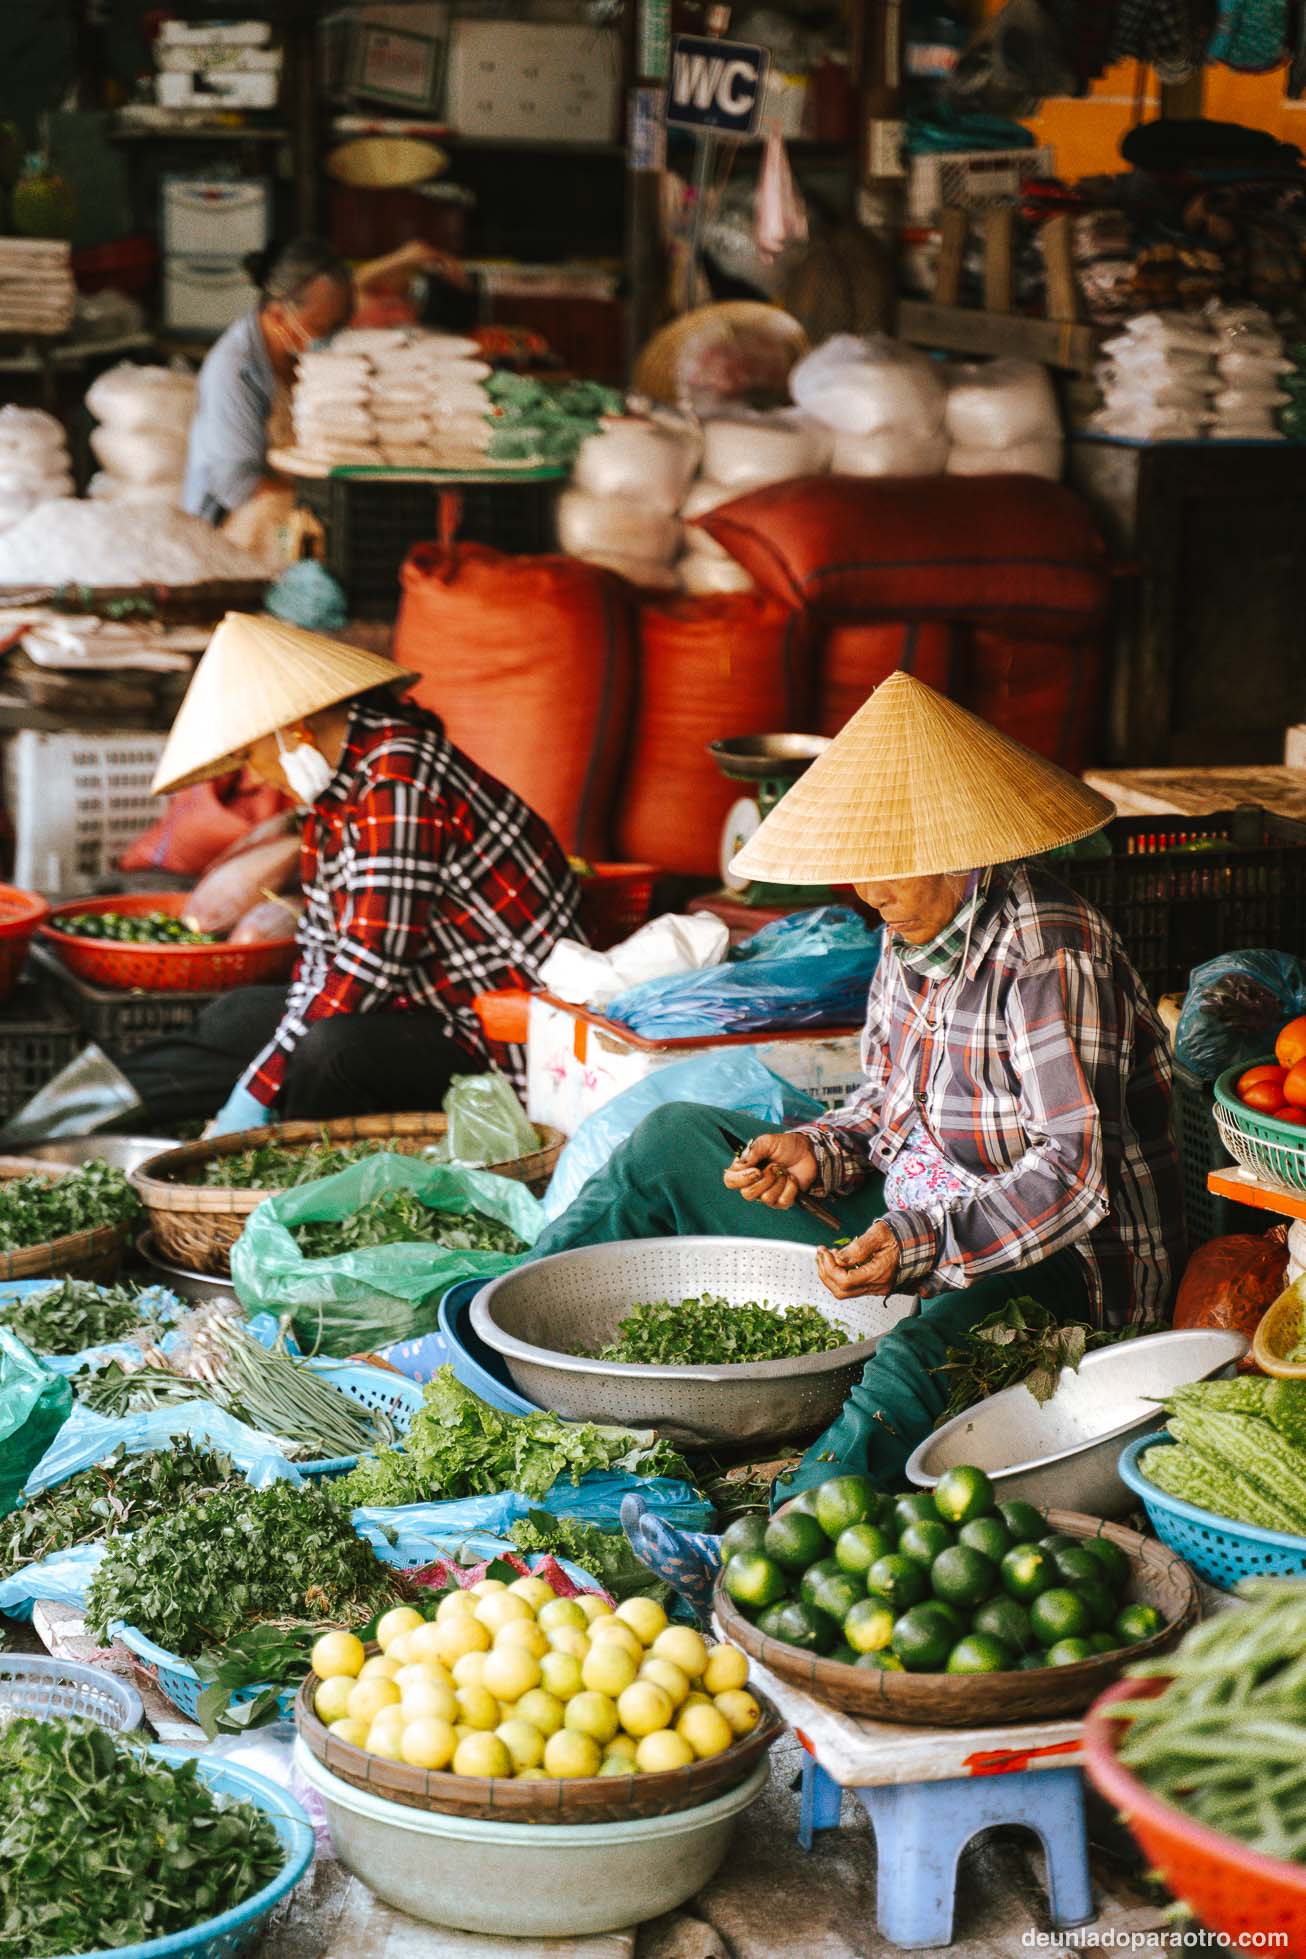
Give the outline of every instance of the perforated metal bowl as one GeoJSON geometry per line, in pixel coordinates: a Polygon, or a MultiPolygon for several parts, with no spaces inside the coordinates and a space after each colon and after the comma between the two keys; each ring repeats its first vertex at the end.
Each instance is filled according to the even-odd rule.
{"type": "Polygon", "coordinates": [[[918,1309],[918,1300],[903,1296],[838,1302],[823,1288],[811,1246],[740,1238],[702,1236],[624,1241],[579,1248],[526,1265],[485,1285],[471,1305],[471,1324],[483,1342],[503,1355],[514,1384],[530,1401],[565,1416],[655,1429],[686,1446],[760,1443],[766,1445],[815,1436],[834,1419],[881,1337],[918,1309]],[[847,1345],[797,1359],[728,1366],[624,1365],[586,1357],[616,1338],[618,1322],[638,1303],[696,1297],[706,1292],[738,1304],[759,1302],[778,1308],[811,1305],[853,1337],[847,1345]]]}

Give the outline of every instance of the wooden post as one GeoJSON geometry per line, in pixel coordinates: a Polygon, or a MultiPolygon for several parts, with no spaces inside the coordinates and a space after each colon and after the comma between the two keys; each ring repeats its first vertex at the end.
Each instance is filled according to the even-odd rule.
{"type": "Polygon", "coordinates": [[[956,307],[960,301],[964,254],[969,237],[970,219],[966,210],[947,206],[940,213],[940,248],[933,297],[936,304],[956,307]]]}
{"type": "Polygon", "coordinates": [[[312,236],[319,228],[319,184],[317,62],[315,9],[309,0],[299,0],[285,24],[285,46],[288,74],[286,83],[295,220],[299,233],[312,236]]]}
{"type": "Polygon", "coordinates": [[[887,199],[891,205],[900,201],[905,183],[902,153],[903,129],[902,45],[904,0],[862,0],[852,9],[852,71],[859,98],[859,145],[857,164],[860,184],[887,199]]]}
{"type": "Polygon", "coordinates": [[[662,238],[662,182],[665,171],[665,100],[669,58],[670,12],[668,0],[636,0],[636,6],[625,9],[628,132],[625,214],[625,251],[627,272],[626,341],[629,368],[664,316],[666,267],[662,238]]]}
{"type": "Polygon", "coordinates": [[[984,308],[991,313],[1011,314],[1014,302],[1014,209],[1010,206],[998,206],[983,212],[984,260],[984,308]]]}
{"type": "Polygon", "coordinates": [[[1045,267],[1047,299],[1047,316],[1050,320],[1072,322],[1079,319],[1079,297],[1073,261],[1072,220],[1069,214],[1063,213],[1046,221],[1039,234],[1045,267]]]}

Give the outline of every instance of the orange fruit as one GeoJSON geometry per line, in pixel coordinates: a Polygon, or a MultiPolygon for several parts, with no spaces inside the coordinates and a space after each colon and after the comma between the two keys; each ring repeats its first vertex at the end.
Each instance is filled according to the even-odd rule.
{"type": "Polygon", "coordinates": [[[1290,1068],[1282,1086],[1280,1105],[1285,1104],[1299,1108],[1306,1108],[1306,1058],[1290,1068]]]}
{"type": "Polygon", "coordinates": [[[1291,1069],[1300,1061],[1306,1058],[1306,1016],[1299,1016],[1288,1022],[1281,1030],[1275,1042],[1275,1054],[1277,1062],[1286,1069],[1291,1069]]]}
{"type": "Polygon", "coordinates": [[[1279,1085],[1286,1076],[1286,1069],[1276,1064],[1258,1064],[1246,1070],[1239,1078],[1237,1085],[1237,1092],[1240,1097],[1244,1097],[1249,1087],[1263,1081],[1272,1081],[1279,1085]]]}
{"type": "Polygon", "coordinates": [[[1288,1076],[1278,1083],[1265,1080],[1250,1084],[1240,1098],[1247,1107],[1262,1113],[1270,1114],[1286,1100],[1288,1076]]]}

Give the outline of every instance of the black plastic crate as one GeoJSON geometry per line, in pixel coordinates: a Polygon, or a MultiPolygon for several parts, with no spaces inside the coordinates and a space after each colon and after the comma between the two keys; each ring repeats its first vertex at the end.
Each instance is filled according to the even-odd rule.
{"type": "Polygon", "coordinates": [[[1212,1193],[1206,1185],[1209,1171],[1231,1167],[1231,1160],[1221,1138],[1213,1114],[1214,1088],[1175,1063],[1173,1087],[1174,1132],[1180,1160],[1186,1228],[1190,1252],[1212,1238],[1238,1233],[1263,1234],[1272,1221],[1263,1213],[1212,1193]]]}
{"type": "Polygon", "coordinates": [[[97,988],[70,972],[56,956],[37,945],[31,955],[46,994],[56,987],[61,1005],[70,1014],[82,1044],[93,1041],[112,1055],[127,1053],[167,1035],[188,1033],[203,1008],[220,995],[214,992],[157,992],[97,988]]]}
{"type": "Polygon", "coordinates": [[[1306,823],[1277,815],[1255,804],[1197,817],[1130,817],[1113,820],[1105,833],[1113,849],[1110,858],[1055,859],[1051,869],[1102,912],[1113,925],[1153,999],[1167,992],[1186,990],[1191,969],[1221,953],[1263,946],[1296,954],[1306,953],[1306,823]]]}
{"type": "Polygon", "coordinates": [[[75,1018],[61,999],[35,980],[24,980],[7,1003],[0,1007],[0,1123],[6,1123],[45,1085],[73,1060],[83,1043],[75,1018]]]}
{"type": "Polygon", "coordinates": [[[326,531],[325,567],[343,587],[352,618],[393,618],[400,599],[400,569],[411,547],[440,536],[440,498],[451,493],[459,499],[456,538],[519,556],[554,549],[557,481],[506,480],[490,484],[470,483],[453,491],[433,484],[364,476],[298,480],[296,491],[299,502],[317,514],[326,531]]]}

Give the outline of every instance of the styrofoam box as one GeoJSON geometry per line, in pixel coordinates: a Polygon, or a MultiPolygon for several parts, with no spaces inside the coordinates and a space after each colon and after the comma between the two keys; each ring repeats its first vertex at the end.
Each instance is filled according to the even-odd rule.
{"type": "Polygon", "coordinates": [[[164,323],[171,330],[221,333],[257,303],[257,290],[249,278],[242,257],[169,256],[164,259],[164,323]]]}
{"type": "Polygon", "coordinates": [[[21,887],[53,897],[78,897],[89,893],[112,871],[129,844],[157,819],[159,807],[149,791],[166,741],[162,733],[126,730],[89,733],[42,733],[24,729],[9,739],[5,756],[5,800],[15,836],[14,881],[21,887]]]}
{"type": "Polygon", "coordinates": [[[267,181],[259,179],[202,179],[173,175],[163,177],[161,200],[163,249],[166,255],[236,257],[264,250],[270,235],[270,191],[267,181]]]}
{"type": "Polygon", "coordinates": [[[165,45],[183,45],[191,47],[239,46],[264,46],[272,35],[270,21],[252,20],[193,22],[176,19],[165,19],[159,26],[159,42],[165,45]]]}
{"type": "Polygon", "coordinates": [[[208,75],[216,71],[256,72],[260,71],[279,72],[282,61],[281,48],[223,44],[197,46],[192,44],[155,47],[155,69],[167,72],[193,72],[208,75]]]}
{"type": "Polygon", "coordinates": [[[452,23],[446,78],[445,118],[452,129],[464,136],[560,142],[607,142],[615,135],[620,91],[621,61],[618,37],[610,30],[570,24],[540,24],[501,20],[460,19],[452,23]]]}
{"type": "Polygon", "coordinates": [[[623,1091],[662,1068],[719,1049],[748,1054],[831,1109],[842,1106],[863,1084],[860,1056],[860,1032],[811,1031],[783,1038],[762,1033],[753,1038],[723,1037],[717,1041],[696,1039],[645,1044],[627,1036],[614,1022],[596,1026],[577,1009],[537,996],[531,998],[529,1017],[527,1107],[531,1122],[554,1126],[570,1136],[587,1117],[623,1091]]]}
{"type": "Polygon", "coordinates": [[[155,78],[157,104],[166,108],[227,108],[270,109],[276,106],[280,80],[279,71],[247,71],[229,68],[201,69],[179,71],[160,71],[155,78]]]}

